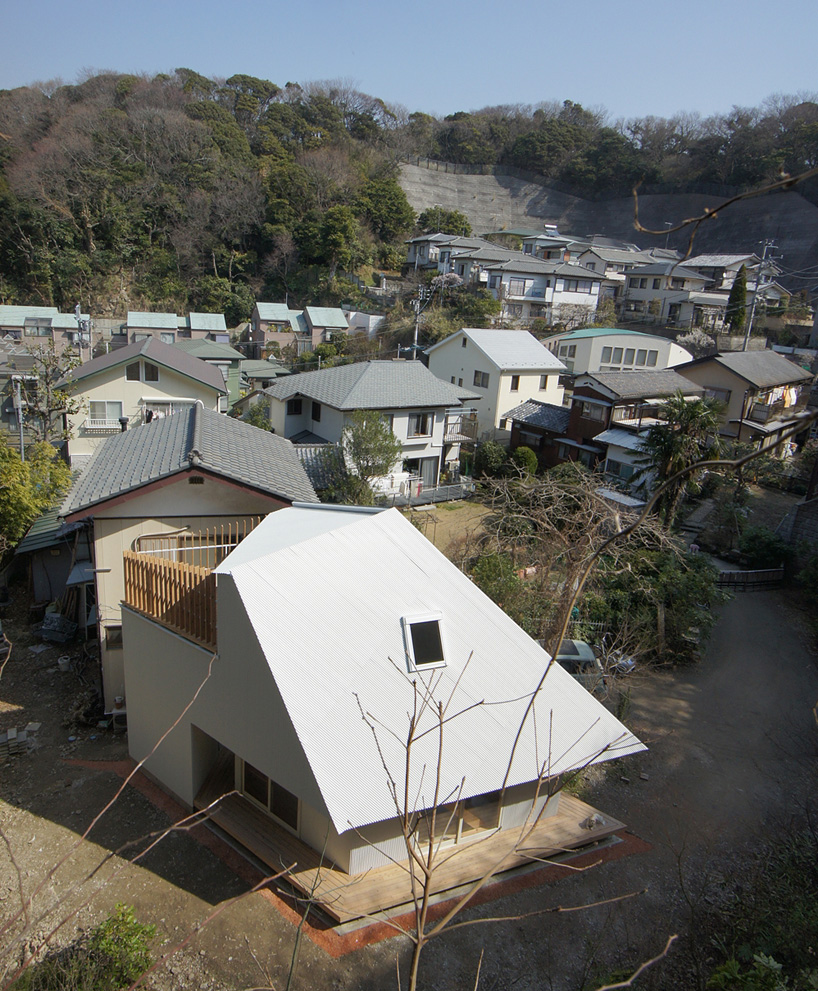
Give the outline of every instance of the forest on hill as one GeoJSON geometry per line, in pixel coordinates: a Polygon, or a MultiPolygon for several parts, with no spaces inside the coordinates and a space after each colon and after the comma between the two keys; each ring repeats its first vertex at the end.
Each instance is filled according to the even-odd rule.
{"type": "MultiPolygon", "coordinates": [[[[669,184],[680,189],[701,182],[747,187],[818,165],[818,101],[803,96],[772,98],[759,107],[703,119],[694,113],[611,122],[601,113],[571,102],[491,108],[439,118],[387,104],[343,81],[280,85],[243,74],[212,80],[186,68],[168,75],[93,74],[77,85],[41,84],[0,92],[0,302],[56,305],[67,311],[77,303],[101,316],[136,309],[224,311],[231,325],[248,318],[255,298],[289,299],[293,306],[365,301],[357,284],[340,276],[353,271],[366,282],[374,271],[401,267],[404,239],[413,232],[449,222],[461,233],[463,217],[415,216],[399,183],[399,162],[425,156],[453,163],[514,166],[570,188],[579,196],[629,190],[636,182],[669,184]]],[[[800,190],[816,203],[818,185],[800,190]]]]}

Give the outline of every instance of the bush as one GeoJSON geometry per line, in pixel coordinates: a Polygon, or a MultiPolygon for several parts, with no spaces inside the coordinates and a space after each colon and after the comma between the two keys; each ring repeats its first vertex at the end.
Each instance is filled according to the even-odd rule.
{"type": "Polygon", "coordinates": [[[528,446],[523,445],[518,447],[512,452],[511,457],[512,462],[524,473],[529,474],[535,474],[538,467],[538,460],[535,452],[528,446]]]}
{"type": "Polygon", "coordinates": [[[747,559],[748,567],[758,569],[775,568],[786,564],[792,559],[793,553],[789,544],[771,530],[763,526],[749,527],[742,535],[739,544],[739,551],[747,559]]]}
{"type": "Polygon", "coordinates": [[[149,944],[155,935],[155,926],[141,924],[136,920],[132,908],[118,903],[110,917],[88,932],[80,935],[74,942],[64,949],[50,954],[29,968],[13,986],[14,991],[118,991],[131,985],[148,969],[152,962],[149,944]]]}
{"type": "Polygon", "coordinates": [[[492,477],[497,477],[502,474],[507,458],[507,452],[499,443],[489,440],[479,445],[475,453],[474,468],[476,476],[485,475],[492,477]]]}

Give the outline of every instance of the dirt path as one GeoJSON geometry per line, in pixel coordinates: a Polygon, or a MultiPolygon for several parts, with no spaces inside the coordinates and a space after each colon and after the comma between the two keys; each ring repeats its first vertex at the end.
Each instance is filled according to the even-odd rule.
{"type": "MultiPolygon", "coordinates": [[[[423,963],[424,987],[442,991],[470,986],[481,950],[485,951],[480,988],[573,990],[660,950],[668,933],[682,931],[690,913],[679,885],[679,870],[690,881],[740,870],[742,855],[815,794],[818,733],[810,708],[818,701],[818,672],[798,615],[783,593],[756,593],[737,597],[725,607],[702,663],[694,669],[635,677],[629,723],[651,748],[647,754],[618,765],[587,795],[592,804],[624,821],[652,848],[470,910],[467,918],[503,915],[507,921],[456,931],[430,947],[423,963]],[[557,907],[585,904],[648,888],[646,895],[578,914],[554,914],[557,907]]],[[[53,656],[23,653],[12,661],[0,683],[0,728],[36,719],[43,722],[38,749],[1,767],[0,822],[12,842],[26,887],[33,884],[119,784],[116,775],[66,761],[120,760],[125,754],[124,739],[64,728],[60,722],[75,686],[55,669],[53,656]]],[[[170,837],[138,866],[116,857],[91,886],[98,891],[76,920],[84,926],[103,917],[118,899],[134,905],[140,919],[156,922],[162,939],[174,943],[231,896],[247,891],[254,873],[246,867],[238,874],[210,849],[185,834],[170,837]]],[[[149,983],[162,991],[195,986],[207,991],[268,985],[250,951],[267,970],[277,988],[283,987],[295,941],[294,915],[260,894],[229,907],[149,983]]],[[[408,946],[397,937],[335,959],[308,938],[302,941],[296,989],[348,991],[394,989],[395,955],[406,958],[408,946]]],[[[65,879],[78,878],[100,858],[130,838],[163,827],[168,816],[137,791],[129,789],[64,874],[65,879]]],[[[5,860],[0,873],[0,913],[14,902],[16,879],[5,860]]]]}

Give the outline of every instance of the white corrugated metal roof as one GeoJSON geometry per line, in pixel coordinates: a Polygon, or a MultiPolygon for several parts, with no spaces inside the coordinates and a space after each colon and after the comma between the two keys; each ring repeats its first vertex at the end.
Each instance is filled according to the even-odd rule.
{"type": "Polygon", "coordinates": [[[597,442],[615,446],[630,450],[639,451],[643,449],[642,438],[638,433],[620,428],[610,428],[596,435],[593,439],[597,442]]]}
{"type": "MultiPolygon", "coordinates": [[[[397,780],[402,780],[409,712],[413,709],[413,681],[435,684],[435,698],[449,703],[448,713],[463,713],[447,722],[444,736],[441,801],[461,792],[462,797],[484,794],[501,787],[515,734],[528,700],[548,662],[548,655],[396,510],[364,514],[319,508],[290,508],[269,515],[218,568],[220,586],[232,578],[312,770],[327,811],[339,832],[396,815],[381,757],[397,780]],[[447,666],[418,674],[408,674],[400,619],[440,610],[447,666]],[[378,727],[376,743],[361,707],[378,727]]],[[[552,666],[535,706],[536,719],[527,719],[512,767],[509,785],[535,780],[544,764],[548,775],[644,748],[622,724],[560,667],[552,666]]],[[[435,732],[415,741],[409,791],[417,809],[432,805],[437,749],[435,732]]],[[[240,643],[219,644],[226,664],[240,643]]],[[[436,719],[428,710],[420,720],[421,730],[431,729],[436,719]]]]}

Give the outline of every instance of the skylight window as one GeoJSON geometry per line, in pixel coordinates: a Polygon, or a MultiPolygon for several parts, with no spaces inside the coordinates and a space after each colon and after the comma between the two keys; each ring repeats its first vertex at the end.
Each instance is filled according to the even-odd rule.
{"type": "Polygon", "coordinates": [[[409,671],[418,671],[445,666],[446,662],[441,623],[442,613],[437,612],[401,618],[409,671]]]}

